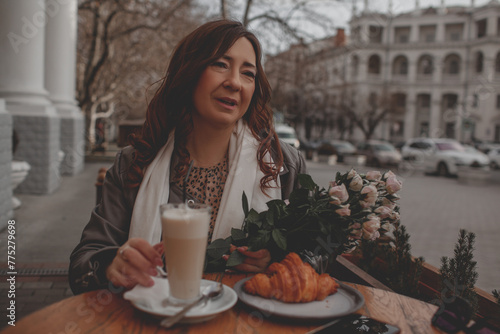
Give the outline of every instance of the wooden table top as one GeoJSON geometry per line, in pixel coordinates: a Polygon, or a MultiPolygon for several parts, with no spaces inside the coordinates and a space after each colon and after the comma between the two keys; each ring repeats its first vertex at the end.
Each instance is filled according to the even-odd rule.
{"type": "MultiPolygon", "coordinates": [[[[98,290],[71,297],[48,306],[16,322],[16,327],[7,326],[1,334],[16,333],[149,333],[257,333],[305,333],[332,319],[312,323],[294,322],[265,315],[250,308],[239,302],[233,308],[222,313],[208,321],[196,324],[180,324],[169,330],[158,326],[158,319],[135,309],[129,301],[124,300],[121,293],[113,294],[107,290],[98,290]]],[[[365,305],[355,313],[366,315],[380,321],[392,324],[401,328],[401,333],[424,334],[442,332],[431,326],[431,317],[437,309],[437,306],[391,292],[356,284],[346,283],[361,292],[365,299],[365,305]]],[[[240,274],[226,274],[223,283],[231,287],[238,281],[247,276],[240,274]]],[[[206,274],[205,279],[214,279],[214,274],[206,274]]]]}

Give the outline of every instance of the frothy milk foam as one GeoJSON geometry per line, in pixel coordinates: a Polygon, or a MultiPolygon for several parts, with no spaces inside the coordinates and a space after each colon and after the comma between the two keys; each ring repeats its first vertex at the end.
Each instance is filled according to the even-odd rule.
{"type": "Polygon", "coordinates": [[[199,293],[207,243],[210,214],[209,209],[193,209],[181,206],[179,207],[172,207],[162,212],[163,239],[170,291],[171,296],[178,299],[187,300],[197,297],[199,293]]]}

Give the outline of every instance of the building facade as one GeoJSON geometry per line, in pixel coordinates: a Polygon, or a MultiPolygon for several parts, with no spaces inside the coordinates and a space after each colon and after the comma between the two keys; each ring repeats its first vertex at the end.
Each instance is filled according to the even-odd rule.
{"type": "Polygon", "coordinates": [[[341,137],[355,141],[366,138],[370,126],[375,127],[368,137],[389,140],[396,143],[418,136],[454,138],[463,142],[471,142],[476,140],[500,142],[500,2],[494,0],[481,7],[474,7],[474,0],[469,7],[446,7],[443,0],[440,8],[419,8],[417,0],[415,10],[394,16],[370,11],[366,8],[361,14],[355,14],[350,22],[350,37],[343,38],[343,30],[334,37],[323,41],[321,49],[295,46],[286,52],[270,58],[266,65],[274,89],[278,88],[278,95],[289,96],[276,108],[294,109],[297,114],[306,114],[300,117],[291,116],[304,138],[313,139],[318,136],[341,137]],[[301,110],[289,108],[297,95],[303,95],[301,110]],[[279,70],[284,65],[290,72],[287,79],[279,70]],[[308,114],[312,120],[307,123],[308,114]]]}
{"type": "Polygon", "coordinates": [[[0,192],[0,214],[2,226],[7,222],[6,217],[12,217],[11,196],[11,172],[16,161],[22,161],[30,165],[29,174],[16,190],[20,192],[35,194],[49,194],[59,187],[61,175],[73,175],[80,172],[84,165],[84,119],[75,99],[77,18],[77,0],[26,0],[20,1],[0,0],[0,50],[0,119],[2,131],[0,138],[0,169],[2,173],[0,192]],[[13,141],[16,147],[13,153],[13,141]]]}

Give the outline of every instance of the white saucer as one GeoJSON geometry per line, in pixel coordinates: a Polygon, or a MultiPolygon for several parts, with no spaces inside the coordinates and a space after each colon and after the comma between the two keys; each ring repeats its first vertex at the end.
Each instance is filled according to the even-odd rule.
{"type": "MultiPolygon", "coordinates": [[[[169,294],[169,289],[168,280],[164,278],[152,277],[155,283],[152,287],[146,287],[138,285],[131,290],[124,293],[123,297],[131,302],[133,306],[140,310],[153,315],[161,317],[166,317],[171,316],[178,312],[181,308],[176,306],[168,305],[164,305],[164,301],[169,294]]],[[[216,315],[229,309],[237,302],[238,298],[236,292],[224,284],[222,296],[214,300],[210,300],[206,303],[202,303],[192,308],[180,322],[183,323],[193,323],[206,321],[216,316],[216,315]]],[[[215,282],[207,280],[201,280],[201,289],[215,282]]]]}

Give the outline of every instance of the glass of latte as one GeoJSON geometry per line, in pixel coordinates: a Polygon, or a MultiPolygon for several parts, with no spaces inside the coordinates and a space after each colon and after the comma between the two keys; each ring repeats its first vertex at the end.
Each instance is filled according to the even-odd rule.
{"type": "Polygon", "coordinates": [[[164,248],[165,259],[168,276],[169,290],[168,303],[175,305],[184,305],[196,299],[200,294],[200,287],[203,271],[209,226],[211,207],[207,205],[198,203],[182,203],[174,204],[168,203],[160,206],[160,210],[162,223],[162,237],[164,248]]]}

